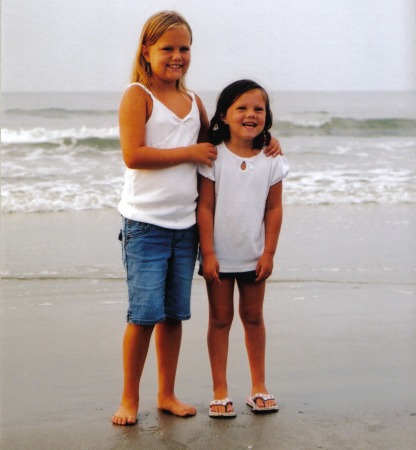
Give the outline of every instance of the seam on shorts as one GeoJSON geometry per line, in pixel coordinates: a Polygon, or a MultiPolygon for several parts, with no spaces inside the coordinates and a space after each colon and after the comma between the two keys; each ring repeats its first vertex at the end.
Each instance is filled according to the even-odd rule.
{"type": "Polygon", "coordinates": [[[192,317],[191,316],[190,314],[185,316],[178,315],[174,313],[172,313],[168,311],[165,312],[167,318],[169,318],[175,320],[183,321],[188,320],[192,317]]]}
{"type": "Polygon", "coordinates": [[[129,319],[129,317],[127,317],[127,322],[130,324],[144,326],[148,326],[155,325],[159,323],[163,322],[166,320],[166,316],[163,317],[163,318],[156,320],[149,320],[133,319],[129,319]]]}

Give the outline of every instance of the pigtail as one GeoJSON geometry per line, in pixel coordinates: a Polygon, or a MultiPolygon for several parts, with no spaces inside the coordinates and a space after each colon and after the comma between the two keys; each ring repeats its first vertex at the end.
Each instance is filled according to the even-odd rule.
{"type": "Polygon", "coordinates": [[[218,145],[223,142],[229,139],[230,133],[228,124],[224,123],[217,112],[211,120],[210,125],[208,132],[209,142],[214,145],[218,145]]]}
{"type": "Polygon", "coordinates": [[[261,149],[266,148],[269,144],[271,139],[271,135],[270,132],[265,129],[264,130],[264,131],[257,136],[253,141],[253,148],[256,149],[261,149]]]}

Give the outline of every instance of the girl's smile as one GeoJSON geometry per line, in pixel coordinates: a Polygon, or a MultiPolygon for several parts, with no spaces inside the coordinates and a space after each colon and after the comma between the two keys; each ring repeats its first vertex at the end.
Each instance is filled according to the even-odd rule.
{"type": "Polygon", "coordinates": [[[151,77],[153,82],[161,81],[166,82],[175,82],[185,75],[189,67],[191,55],[190,52],[191,40],[191,36],[189,32],[185,27],[181,27],[173,28],[164,33],[153,45],[149,46],[143,45],[143,55],[147,62],[151,63],[151,69],[152,73],[151,77]]]}
{"type": "Polygon", "coordinates": [[[266,103],[261,89],[254,89],[243,94],[229,107],[223,121],[229,125],[230,133],[230,140],[229,145],[244,146],[251,145],[254,138],[260,134],[264,129],[266,117],[266,103]]]}

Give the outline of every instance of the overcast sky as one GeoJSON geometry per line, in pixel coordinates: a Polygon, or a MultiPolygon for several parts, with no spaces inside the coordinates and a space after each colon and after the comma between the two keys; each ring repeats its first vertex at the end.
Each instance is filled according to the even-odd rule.
{"type": "Polygon", "coordinates": [[[416,0],[135,0],[2,0],[2,90],[6,92],[15,91],[121,91],[126,86],[143,24],[150,15],[161,10],[172,9],[182,13],[190,24],[193,31],[192,61],[187,79],[188,86],[196,91],[209,90],[218,91],[230,82],[240,78],[254,78],[270,90],[311,90],[320,91],[349,90],[416,90],[416,0]]]}

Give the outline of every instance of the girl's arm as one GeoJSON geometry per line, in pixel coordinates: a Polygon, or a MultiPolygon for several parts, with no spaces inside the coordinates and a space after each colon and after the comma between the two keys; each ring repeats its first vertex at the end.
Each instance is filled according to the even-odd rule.
{"type": "Polygon", "coordinates": [[[279,142],[276,138],[272,136],[269,145],[265,148],[264,153],[265,151],[266,156],[271,156],[275,157],[279,155],[283,155],[283,151],[282,150],[279,142]]]}
{"type": "Polygon", "coordinates": [[[175,166],[186,162],[201,163],[212,167],[212,161],[216,159],[216,155],[217,151],[213,145],[208,143],[195,144],[188,147],[181,147],[173,149],[156,149],[145,145],[145,128],[147,120],[150,116],[151,112],[151,101],[149,95],[139,86],[131,86],[125,93],[122,99],[119,111],[120,141],[124,160],[127,167],[133,169],[160,169],[175,166]]]}
{"type": "Polygon", "coordinates": [[[210,125],[210,124],[206,111],[202,102],[199,97],[195,95],[200,114],[200,118],[201,126],[198,138],[198,143],[208,142],[208,132],[210,125]]]}
{"type": "Polygon", "coordinates": [[[215,201],[214,182],[198,174],[198,186],[199,196],[197,210],[197,220],[199,231],[200,247],[203,258],[203,275],[205,279],[210,282],[214,281],[221,283],[219,279],[219,264],[215,255],[213,241],[214,215],[215,201]]]}
{"type": "Polygon", "coordinates": [[[283,215],[282,200],[282,181],[270,187],[269,193],[266,204],[265,213],[265,249],[257,264],[256,271],[256,283],[266,279],[271,275],[273,268],[273,260],[276,250],[282,222],[283,215]]]}

